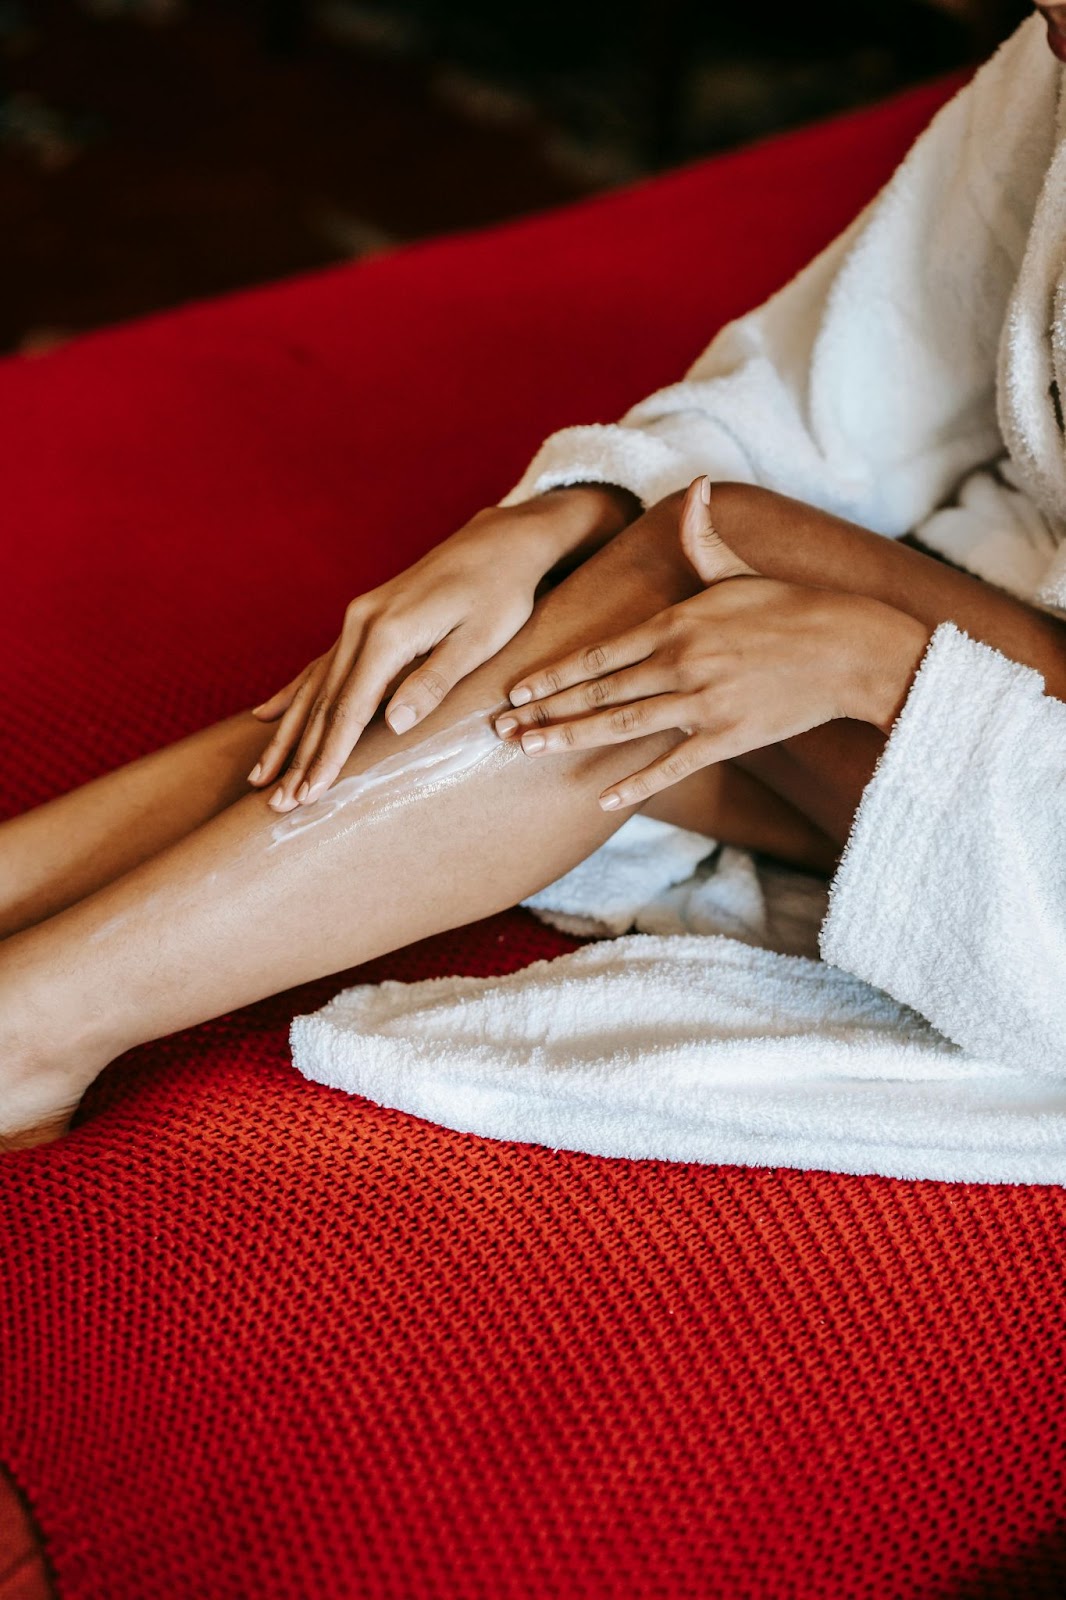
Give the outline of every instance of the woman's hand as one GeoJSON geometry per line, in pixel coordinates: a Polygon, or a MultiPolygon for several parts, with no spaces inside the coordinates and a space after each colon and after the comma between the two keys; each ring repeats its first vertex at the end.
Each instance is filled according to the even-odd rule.
{"type": "Polygon", "coordinates": [[[604,810],[636,804],[703,767],[782,740],[840,716],[868,721],[888,732],[899,710],[929,639],[930,629],[897,609],[864,596],[786,583],[762,577],[723,544],[712,526],[706,479],[694,482],[686,498],[680,524],[682,547],[708,588],[614,638],[596,642],[522,679],[509,693],[515,710],[495,722],[501,737],[519,739],[526,754],[535,755],[622,742],[653,731],[679,729],[687,736],[664,756],[604,792],[599,801],[604,810]]]}
{"type": "Polygon", "coordinates": [[[334,781],[396,676],[421,656],[421,664],[398,685],[389,702],[385,717],[396,734],[419,723],[461,679],[497,652],[528,620],[539,583],[563,562],[581,559],[612,537],[639,511],[639,502],[625,491],[608,486],[592,485],[553,490],[511,508],[487,508],[406,571],[348,604],[341,633],[333,646],[253,712],[261,720],[280,724],[248,779],[257,788],[273,782],[293,757],[270,803],[280,811],[316,799],[334,781]]]}

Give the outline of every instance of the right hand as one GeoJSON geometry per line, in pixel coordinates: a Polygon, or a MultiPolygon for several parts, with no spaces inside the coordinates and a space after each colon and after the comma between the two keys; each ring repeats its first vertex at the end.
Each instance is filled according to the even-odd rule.
{"type": "Polygon", "coordinates": [[[539,581],[568,556],[582,559],[622,529],[640,507],[626,491],[592,484],[551,491],[515,506],[487,508],[405,571],[348,604],[341,632],[334,645],[253,712],[260,720],[279,724],[249,780],[256,788],[272,783],[292,759],[270,804],[279,811],[313,801],[334,781],[396,676],[417,657],[424,660],[393,692],[384,715],[396,734],[420,723],[459,681],[503,647],[530,617],[539,581]]]}

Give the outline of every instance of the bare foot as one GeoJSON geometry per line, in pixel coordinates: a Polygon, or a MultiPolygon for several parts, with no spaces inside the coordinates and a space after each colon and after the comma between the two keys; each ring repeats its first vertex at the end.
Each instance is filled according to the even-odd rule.
{"type": "Polygon", "coordinates": [[[26,1004],[26,984],[4,982],[5,974],[0,972],[0,1154],[56,1141],[66,1133],[86,1088],[106,1063],[93,1048],[87,1048],[72,1027],[62,1045],[57,1042],[63,1033],[49,1039],[49,1021],[59,1024],[60,1018],[47,1019],[43,1009],[26,1004]]]}
{"type": "Polygon", "coordinates": [[[0,1155],[13,1151],[37,1146],[53,1142],[61,1137],[68,1131],[74,1112],[77,1108],[76,1104],[68,1110],[52,1118],[10,1133],[0,1131],[0,1155]]]}
{"type": "Polygon", "coordinates": [[[108,1011],[96,996],[84,996],[74,985],[69,995],[64,991],[65,970],[54,975],[46,959],[48,936],[41,928],[30,928],[0,941],[0,1159],[7,1153],[54,1142],[65,1134],[86,1090],[117,1052],[101,1028],[108,1011]]]}

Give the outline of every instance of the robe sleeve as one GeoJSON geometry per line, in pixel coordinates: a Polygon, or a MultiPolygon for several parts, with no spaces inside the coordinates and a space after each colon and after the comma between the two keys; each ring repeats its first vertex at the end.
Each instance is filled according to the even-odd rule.
{"type": "Polygon", "coordinates": [[[1054,140],[1059,68],[1044,41],[1044,23],[1036,16],[1027,20],[931,122],[883,190],[846,230],[784,288],[755,311],[723,327],[683,379],[636,404],[617,424],[568,427],[548,438],[502,505],[513,504],[554,486],[589,481],[623,485],[647,505],[703,474],[770,487],[889,535],[900,535],[930,513],[966,473],[1003,450],[994,409],[997,341],[1054,140]]]}
{"type": "Polygon", "coordinates": [[[919,1012],[965,1051],[1023,1071],[1061,1075],[1066,1068],[1066,704],[1045,694],[1041,675],[944,623],[937,628],[861,802],[833,885],[819,943],[824,960],[862,978],[919,1012]]]}

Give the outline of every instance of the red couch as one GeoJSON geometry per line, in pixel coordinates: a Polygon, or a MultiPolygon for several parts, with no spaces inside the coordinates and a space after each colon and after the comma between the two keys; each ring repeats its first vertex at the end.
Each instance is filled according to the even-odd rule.
{"type": "MultiPolygon", "coordinates": [[[[63,1600],[303,1600],[310,1596],[458,1600],[1049,1596],[1066,1593],[1064,1474],[1064,1191],[907,1182],[824,1174],[610,1160],[465,1136],[302,1081],[287,1060],[286,1021],[341,986],[332,979],[132,1053],[99,1081],[69,1139],[0,1161],[0,1454],[33,1511],[63,1600]]],[[[569,210],[182,311],[0,367],[5,626],[1,632],[4,804],[11,813],[263,696],[328,641],[349,596],[393,572],[509,486],[543,434],[565,421],[603,419],[682,370],[721,321],[765,297],[846,222],[881,182],[946,91],[940,86],[569,210]]],[[[375,962],[361,977],[506,972],[568,944],[517,911],[375,962]]]]}

